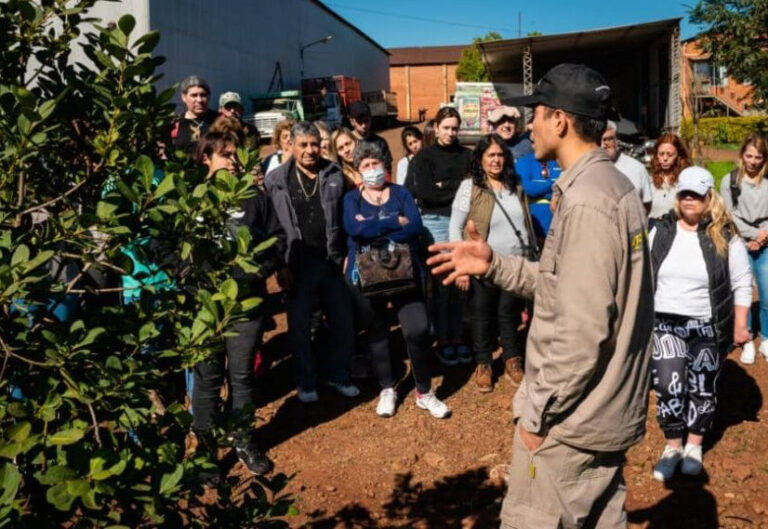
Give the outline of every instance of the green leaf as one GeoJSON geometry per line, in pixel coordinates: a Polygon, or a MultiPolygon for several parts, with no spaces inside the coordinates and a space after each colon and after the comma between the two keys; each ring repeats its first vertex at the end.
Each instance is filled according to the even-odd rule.
{"type": "Polygon", "coordinates": [[[135,18],[129,14],[121,16],[118,22],[118,26],[123,33],[127,36],[132,32],[136,25],[135,18]]]}
{"type": "Polygon", "coordinates": [[[71,505],[75,498],[69,492],[66,483],[60,483],[48,489],[46,493],[46,498],[48,502],[61,511],[66,511],[70,509],[71,505]]]}
{"type": "Polygon", "coordinates": [[[52,485],[68,481],[77,478],[77,473],[72,469],[62,465],[57,465],[48,468],[45,472],[36,474],[35,477],[42,485],[52,485]]]}
{"type": "Polygon", "coordinates": [[[155,170],[154,163],[148,156],[144,155],[140,155],[137,159],[135,163],[135,168],[141,173],[146,188],[149,189],[152,183],[155,170]]]}
{"type": "Polygon", "coordinates": [[[69,445],[78,441],[84,437],[85,433],[83,430],[75,428],[71,428],[67,429],[62,429],[51,435],[47,439],[48,446],[63,445],[69,445]]]}
{"type": "Polygon", "coordinates": [[[100,336],[107,331],[102,327],[95,327],[90,330],[87,334],[84,339],[77,344],[76,349],[84,347],[91,344],[100,336]]]}
{"type": "Polygon", "coordinates": [[[242,300],[240,304],[243,312],[248,312],[254,309],[260,305],[264,300],[260,297],[253,297],[242,300]]]}
{"type": "Polygon", "coordinates": [[[11,267],[19,264],[29,262],[30,250],[25,244],[21,244],[15,250],[11,259],[11,267]]]}
{"type": "Polygon", "coordinates": [[[0,495],[0,505],[10,505],[16,496],[21,482],[21,475],[14,464],[7,462],[0,467],[0,485],[2,492],[0,495]]]}
{"type": "Polygon", "coordinates": [[[45,120],[52,113],[55,108],[57,103],[56,100],[48,100],[39,105],[38,112],[43,120],[45,120]]]}
{"type": "Polygon", "coordinates": [[[159,491],[159,494],[164,496],[169,494],[179,483],[183,475],[183,467],[181,464],[177,464],[175,470],[170,473],[164,474],[161,480],[159,491]]]}
{"type": "Polygon", "coordinates": [[[156,199],[163,196],[175,188],[175,185],[173,175],[169,174],[162,180],[156,189],[153,194],[156,199]]]}
{"type": "Polygon", "coordinates": [[[149,339],[156,337],[160,334],[155,325],[153,321],[149,321],[142,326],[139,331],[139,341],[142,342],[146,341],[149,339]]]}
{"type": "Polygon", "coordinates": [[[110,219],[118,208],[117,204],[111,202],[103,201],[98,201],[96,209],[96,214],[98,218],[102,220],[106,220],[110,219]]]}
{"type": "Polygon", "coordinates": [[[26,439],[31,432],[32,428],[32,424],[27,421],[23,421],[6,428],[4,435],[6,439],[20,443],[26,439]]]}
{"type": "Polygon", "coordinates": [[[27,262],[23,273],[27,274],[36,268],[43,264],[48,262],[54,255],[54,251],[50,250],[46,250],[38,253],[34,258],[27,262]]]}
{"type": "Polygon", "coordinates": [[[236,300],[238,292],[238,287],[236,282],[233,278],[229,278],[220,285],[219,291],[226,296],[229,300],[236,300]]]}
{"type": "Polygon", "coordinates": [[[123,459],[108,469],[100,470],[91,474],[92,479],[99,481],[106,479],[113,476],[122,474],[126,467],[126,463],[123,459]]]}
{"type": "Polygon", "coordinates": [[[67,482],[67,489],[70,494],[74,496],[82,496],[86,494],[90,491],[90,485],[88,481],[84,480],[73,480],[67,482]]]}
{"type": "Polygon", "coordinates": [[[15,459],[17,455],[23,451],[23,447],[21,443],[10,442],[6,443],[7,442],[0,441],[0,457],[4,457],[8,459],[15,459]]]}

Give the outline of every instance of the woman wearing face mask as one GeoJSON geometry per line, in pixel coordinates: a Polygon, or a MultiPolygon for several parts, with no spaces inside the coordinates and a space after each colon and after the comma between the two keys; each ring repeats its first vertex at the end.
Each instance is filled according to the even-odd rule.
{"type": "Polygon", "coordinates": [[[702,440],[711,430],[717,403],[719,376],[731,344],[741,345],[750,339],[747,318],[752,296],[752,278],[746,249],[737,232],[723,200],[712,187],[714,183],[712,176],[707,170],[699,167],[688,167],[681,172],[677,184],[673,210],[658,221],[649,236],[651,263],[656,287],[654,300],[655,320],[651,366],[653,386],[657,395],[657,419],[666,439],[666,445],[653,473],[654,480],[665,481],[671,479],[680,464],[682,474],[698,475],[702,468],[702,440]]]}
{"type": "Polygon", "coordinates": [[[678,176],[682,170],[691,165],[687,151],[680,138],[674,134],[665,134],[658,139],[653,150],[651,165],[652,189],[652,204],[649,216],[651,226],[658,219],[667,214],[674,206],[676,194],[676,185],[678,176]]]}
{"type": "Polygon", "coordinates": [[[360,175],[354,166],[354,150],[358,140],[350,130],[346,128],[340,128],[331,134],[331,149],[332,159],[338,163],[342,169],[344,175],[347,188],[349,190],[359,187],[362,183],[360,175]]]}
{"type": "Polygon", "coordinates": [[[396,177],[398,185],[404,185],[407,174],[408,166],[411,160],[422,147],[423,135],[419,129],[413,126],[405,126],[401,134],[401,141],[405,155],[398,161],[396,168],[396,177]]]}
{"type": "Polygon", "coordinates": [[[270,171],[289,160],[292,155],[291,140],[291,129],[295,122],[295,120],[287,119],[277,123],[273,131],[273,135],[271,145],[276,150],[262,162],[262,173],[265,177],[270,171]]]}
{"type": "MultiPolygon", "coordinates": [[[[744,141],[739,152],[739,166],[723,178],[720,187],[720,191],[733,218],[736,226],[749,251],[750,262],[757,285],[760,307],[759,325],[761,333],[759,351],[768,361],[768,252],[766,248],[768,241],[768,174],[768,143],[764,137],[756,133],[750,133],[744,141]]],[[[743,347],[740,359],[743,364],[754,364],[756,354],[754,342],[750,340],[743,347]]],[[[753,333],[756,329],[752,324],[750,315],[750,327],[753,333]]]]}
{"type": "MultiPolygon", "coordinates": [[[[348,235],[348,265],[346,269],[347,280],[351,283],[359,325],[367,333],[373,370],[382,389],[377,407],[377,415],[390,418],[395,413],[397,399],[389,349],[387,308],[390,303],[398,317],[406,344],[416,386],[416,405],[437,418],[446,418],[450,413],[448,407],[436,397],[431,388],[431,368],[429,326],[423,294],[419,288],[386,296],[366,297],[360,290],[356,257],[358,249],[379,239],[386,238],[396,243],[406,243],[410,245],[412,257],[418,256],[417,243],[422,230],[420,214],[410,193],[400,185],[388,183],[384,163],[384,155],[378,146],[361,140],[354,150],[354,165],[361,175],[363,185],[346,193],[344,200],[344,227],[348,235]]],[[[414,272],[420,276],[424,274],[423,265],[414,258],[414,272]]]]}
{"type": "MultiPolygon", "coordinates": [[[[451,206],[460,183],[467,177],[472,153],[459,144],[458,135],[461,119],[459,114],[453,107],[442,107],[435,116],[436,143],[420,151],[411,161],[408,178],[413,178],[416,199],[420,202],[427,244],[448,242],[451,206]]],[[[456,287],[443,285],[441,279],[430,274],[432,283],[433,318],[439,358],[444,365],[454,365],[459,362],[470,363],[474,360],[469,350],[462,342],[463,320],[463,299],[456,287]]]]}
{"type": "MultiPolygon", "coordinates": [[[[515,173],[511,154],[505,141],[500,135],[492,134],[481,139],[473,151],[469,178],[461,183],[453,203],[450,227],[450,240],[457,241],[468,238],[465,228],[469,220],[473,221],[477,229],[496,253],[504,255],[527,255],[530,245],[536,241],[525,195],[515,173]]],[[[462,289],[470,289],[469,306],[473,349],[477,365],[474,377],[477,388],[481,393],[493,391],[492,368],[492,355],[501,339],[505,377],[516,387],[523,379],[523,356],[526,334],[518,330],[522,322],[521,316],[525,308],[525,301],[480,278],[461,277],[457,281],[462,289]]]]}

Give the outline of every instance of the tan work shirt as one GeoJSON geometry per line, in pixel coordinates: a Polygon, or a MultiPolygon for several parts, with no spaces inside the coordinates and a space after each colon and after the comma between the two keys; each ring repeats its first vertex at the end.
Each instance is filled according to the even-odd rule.
{"type": "Polygon", "coordinates": [[[494,255],[487,277],[501,288],[536,299],[526,350],[525,378],[514,399],[514,413],[522,427],[533,433],[545,434],[574,447],[605,451],[621,450],[639,441],[644,434],[650,379],[650,341],[653,325],[653,290],[647,238],[647,222],[643,206],[631,182],[615,168],[607,154],[601,149],[595,149],[582,157],[557,180],[554,192],[558,198],[553,220],[539,262],[530,262],[520,257],[494,255]]]}

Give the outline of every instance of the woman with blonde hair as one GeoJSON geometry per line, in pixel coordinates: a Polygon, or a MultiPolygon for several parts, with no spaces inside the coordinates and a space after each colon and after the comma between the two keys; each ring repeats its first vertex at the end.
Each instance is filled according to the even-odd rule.
{"type": "Polygon", "coordinates": [[[669,133],[661,136],[657,141],[653,149],[651,165],[652,189],[652,204],[649,216],[652,226],[655,221],[668,213],[674,205],[676,194],[676,185],[678,176],[682,170],[691,165],[688,153],[681,139],[677,135],[669,133]]]}
{"type": "Polygon", "coordinates": [[[291,129],[296,122],[291,119],[286,119],[277,123],[274,128],[271,145],[275,151],[266,158],[262,164],[262,174],[267,175],[273,169],[284,163],[290,159],[292,155],[291,140],[291,129]]]}
{"type": "Polygon", "coordinates": [[[718,379],[730,345],[741,345],[751,339],[746,323],[752,295],[752,276],[746,250],[722,197],[713,189],[714,179],[707,170],[699,167],[688,167],[679,174],[673,210],[659,220],[650,233],[651,263],[656,286],[654,301],[655,315],[652,361],[652,383],[657,396],[657,419],[666,439],[666,446],[653,472],[654,480],[669,481],[680,464],[682,474],[698,475],[702,468],[702,443],[704,435],[711,431],[718,395],[718,379]],[[682,439],[687,435],[685,446],[682,439]]]}
{"type": "Polygon", "coordinates": [[[358,141],[352,131],[343,127],[333,132],[331,136],[330,148],[333,161],[337,162],[341,168],[345,178],[345,183],[348,190],[359,188],[362,184],[362,179],[359,173],[354,166],[354,151],[358,141]]]}
{"type": "MultiPolygon", "coordinates": [[[[756,280],[760,305],[760,353],[768,360],[768,252],[766,248],[768,241],[768,183],[765,179],[768,168],[768,145],[765,138],[757,133],[750,133],[744,141],[739,152],[739,160],[738,167],[722,179],[720,191],[733,218],[736,226],[749,251],[750,264],[756,280]]],[[[754,364],[756,354],[754,342],[750,341],[743,346],[740,361],[745,364],[754,364]]],[[[750,316],[750,329],[755,332],[750,316]]]]}

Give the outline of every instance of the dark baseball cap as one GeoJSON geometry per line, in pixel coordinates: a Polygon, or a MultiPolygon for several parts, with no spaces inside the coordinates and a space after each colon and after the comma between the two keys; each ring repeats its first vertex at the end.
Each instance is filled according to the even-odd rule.
{"type": "Polygon", "coordinates": [[[575,114],[600,120],[617,119],[617,114],[611,103],[612,93],[610,88],[602,75],[596,71],[584,65],[563,63],[552,68],[541,78],[531,95],[516,97],[504,101],[506,105],[532,107],[540,104],[575,114]]]}
{"type": "Polygon", "coordinates": [[[350,117],[355,119],[371,117],[371,111],[369,106],[366,102],[362,101],[356,101],[350,105],[349,109],[349,113],[350,117]]]}

